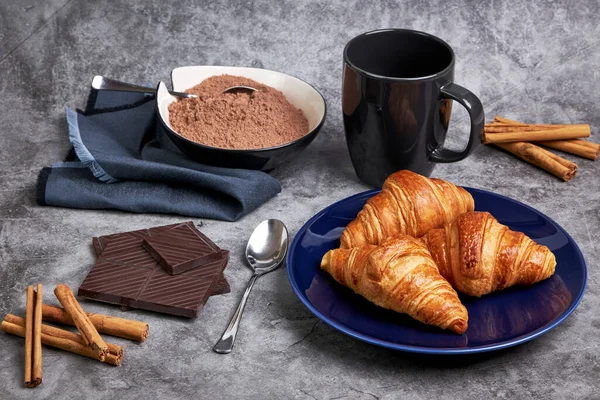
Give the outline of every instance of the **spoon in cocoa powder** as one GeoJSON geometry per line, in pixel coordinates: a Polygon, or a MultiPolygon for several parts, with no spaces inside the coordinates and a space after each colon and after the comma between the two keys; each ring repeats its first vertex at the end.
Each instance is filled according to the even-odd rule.
{"type": "MultiPolygon", "coordinates": [[[[127,91],[131,92],[154,93],[154,89],[150,87],[135,85],[124,82],[101,76],[95,76],[92,82],[92,87],[97,90],[127,91]]],[[[233,86],[224,90],[223,93],[248,93],[251,97],[257,89],[249,86],[243,86],[233,86]]],[[[189,98],[197,98],[197,96],[193,94],[181,92],[177,92],[169,90],[170,94],[176,97],[189,98]]]]}
{"type": "Polygon", "coordinates": [[[253,94],[257,89],[254,88],[249,86],[233,86],[224,90],[223,93],[246,93],[252,96],[253,94]]]}

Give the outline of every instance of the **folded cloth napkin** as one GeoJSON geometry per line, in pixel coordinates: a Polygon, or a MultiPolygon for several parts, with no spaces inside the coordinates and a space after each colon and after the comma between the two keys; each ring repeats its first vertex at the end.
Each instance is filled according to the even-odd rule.
{"type": "Polygon", "coordinates": [[[156,99],[149,95],[92,90],[86,110],[77,112],[67,107],[66,112],[72,149],[64,162],[57,163],[40,171],[37,184],[37,200],[39,204],[84,209],[115,209],[133,212],[173,213],[189,216],[234,221],[253,210],[281,191],[279,183],[269,175],[261,171],[223,168],[204,165],[185,157],[170,140],[156,117],[156,99]]]}

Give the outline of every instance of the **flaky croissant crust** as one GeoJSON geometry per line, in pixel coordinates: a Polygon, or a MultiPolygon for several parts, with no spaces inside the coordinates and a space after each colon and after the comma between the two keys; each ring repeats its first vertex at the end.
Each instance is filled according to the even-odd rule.
{"type": "Polygon", "coordinates": [[[369,245],[358,248],[329,250],[322,259],[321,268],[328,272],[336,281],[350,288],[376,305],[401,313],[405,313],[422,322],[458,333],[464,333],[468,325],[468,316],[466,308],[462,305],[456,292],[440,274],[428,250],[421,240],[405,235],[399,235],[386,241],[379,246],[369,245]]]}
{"type": "Polygon", "coordinates": [[[456,290],[471,296],[480,296],[515,285],[529,285],[550,277],[555,271],[556,262],[554,254],[545,246],[537,244],[523,233],[514,231],[501,224],[489,212],[469,212],[459,216],[455,222],[441,229],[430,230],[423,238],[429,249],[441,273],[456,290]]]}
{"type": "Polygon", "coordinates": [[[440,179],[428,178],[407,170],[403,170],[390,175],[385,181],[381,192],[369,199],[354,221],[349,224],[342,234],[340,247],[344,248],[359,247],[368,244],[381,244],[385,239],[401,234],[407,234],[414,237],[420,237],[432,228],[439,228],[453,221],[461,214],[474,209],[474,202],[472,196],[462,188],[440,179]]]}

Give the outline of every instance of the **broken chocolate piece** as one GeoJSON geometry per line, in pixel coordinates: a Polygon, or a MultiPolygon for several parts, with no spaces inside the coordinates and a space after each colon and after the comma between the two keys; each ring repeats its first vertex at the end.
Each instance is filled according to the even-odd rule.
{"type": "Polygon", "coordinates": [[[168,274],[141,246],[139,236],[129,235],[107,243],[97,261],[79,288],[78,295],[90,299],[153,311],[188,317],[195,317],[205,304],[211,292],[211,287],[222,273],[228,262],[228,251],[219,251],[220,258],[214,261],[175,276],[168,274]]]}
{"type": "Polygon", "coordinates": [[[181,225],[157,235],[144,238],[143,242],[143,246],[150,255],[171,275],[176,275],[218,259],[220,250],[212,241],[193,226],[185,225],[181,225]]]}
{"type": "Polygon", "coordinates": [[[210,288],[215,279],[219,276],[227,265],[229,253],[221,250],[221,258],[188,271],[177,275],[170,275],[159,267],[148,281],[145,287],[139,295],[133,307],[187,317],[196,317],[210,296],[210,288]]]}
{"type": "MultiPolygon", "coordinates": [[[[111,241],[115,240],[122,241],[137,240],[141,247],[142,242],[144,238],[152,237],[163,233],[175,228],[183,225],[196,229],[194,223],[190,221],[178,224],[174,224],[138,230],[107,235],[93,238],[92,243],[97,257],[100,257],[106,247],[111,241]]],[[[211,295],[218,295],[228,293],[230,292],[230,287],[224,275],[220,275],[211,290],[211,295]]],[[[215,244],[216,249],[221,250],[216,246],[215,244]]]]}

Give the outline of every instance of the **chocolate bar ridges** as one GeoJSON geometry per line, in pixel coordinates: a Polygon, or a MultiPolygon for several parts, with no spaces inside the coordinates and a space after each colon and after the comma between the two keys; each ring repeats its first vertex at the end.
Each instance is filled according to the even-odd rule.
{"type": "Polygon", "coordinates": [[[228,262],[228,252],[222,252],[222,258],[177,275],[169,275],[161,268],[160,273],[155,273],[139,295],[133,307],[135,307],[187,317],[195,317],[210,297],[210,286],[223,270],[228,262]]]}
{"type": "Polygon", "coordinates": [[[154,269],[156,265],[156,260],[139,244],[143,243],[143,239],[133,236],[123,236],[118,240],[114,240],[109,243],[98,260],[113,261],[141,268],[154,269]]]}
{"type": "MultiPolygon", "coordinates": [[[[97,257],[100,257],[107,245],[114,240],[123,241],[137,240],[140,244],[139,249],[145,253],[148,253],[142,248],[141,244],[144,238],[152,237],[173,229],[182,225],[187,226],[196,230],[194,223],[190,221],[178,224],[174,224],[138,230],[107,235],[93,238],[92,243],[97,257]]],[[[211,291],[211,295],[216,295],[228,293],[230,292],[230,287],[224,275],[221,274],[213,285],[211,291]]],[[[211,242],[217,250],[221,250],[211,242]]],[[[150,263],[154,261],[153,259],[150,263]]]]}
{"type": "Polygon", "coordinates": [[[122,241],[118,240],[110,241],[106,246],[79,289],[78,295],[95,300],[188,317],[195,317],[209,298],[211,287],[217,278],[221,276],[228,260],[228,251],[219,251],[220,259],[175,276],[166,273],[163,268],[146,253],[146,257],[137,251],[140,246],[139,238],[131,236],[122,241]],[[147,257],[151,258],[152,264],[147,257]]]}
{"type": "MultiPolygon", "coordinates": [[[[129,236],[138,237],[142,239],[149,236],[162,233],[163,232],[178,226],[182,223],[178,223],[150,228],[112,234],[93,238],[92,241],[96,255],[98,258],[108,243],[109,242],[114,239],[118,239],[124,236],[129,236]]],[[[194,226],[193,222],[189,221],[181,224],[194,226]]]]}
{"type": "Polygon", "coordinates": [[[143,246],[159,263],[169,274],[176,275],[204,264],[218,259],[220,250],[212,241],[193,226],[181,225],[163,233],[153,236],[146,237],[143,242],[143,246]]]}
{"type": "Polygon", "coordinates": [[[154,272],[154,269],[147,269],[130,266],[106,260],[99,259],[90,271],[78,291],[78,296],[81,296],[110,303],[130,305],[154,272]]]}

